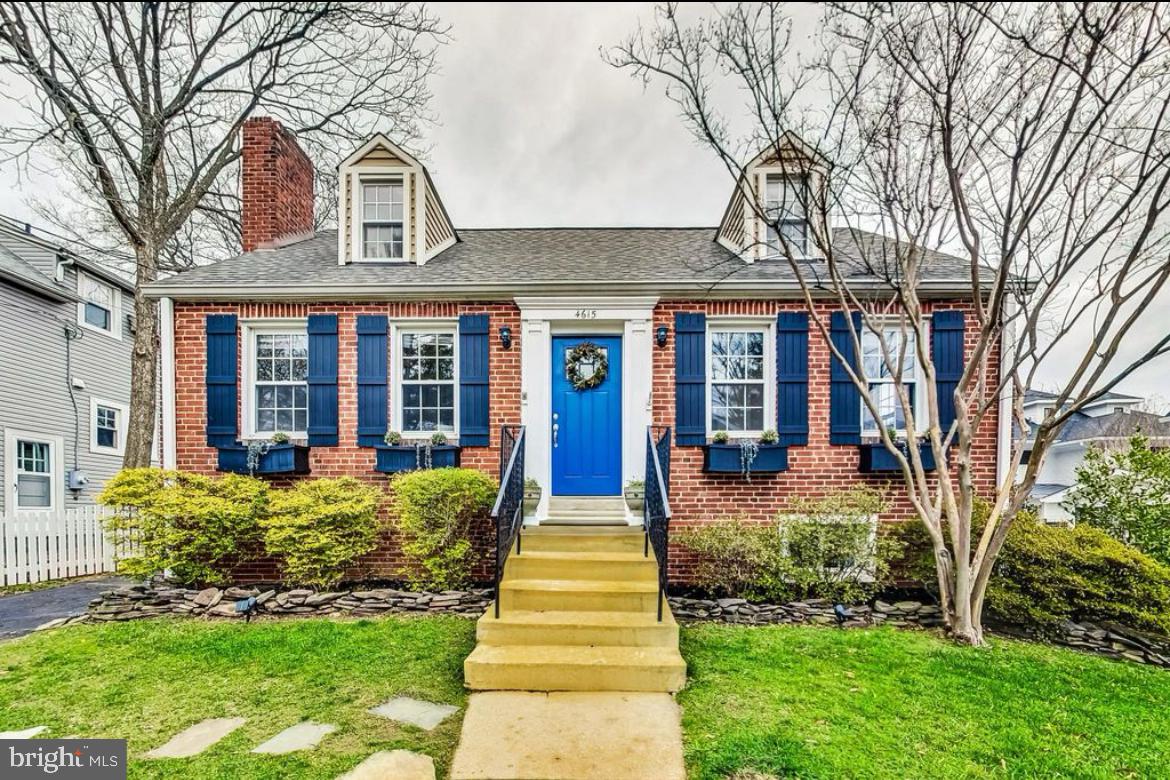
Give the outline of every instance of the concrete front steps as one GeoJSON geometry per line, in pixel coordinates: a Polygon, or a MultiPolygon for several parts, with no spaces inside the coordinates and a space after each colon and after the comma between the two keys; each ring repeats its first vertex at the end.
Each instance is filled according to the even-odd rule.
{"type": "Polygon", "coordinates": [[[586,528],[581,526],[541,527],[523,531],[521,552],[510,555],[500,589],[500,618],[491,607],[477,625],[477,646],[465,662],[465,685],[476,690],[588,691],[678,691],[685,682],[685,664],[678,651],[678,626],[665,603],[662,622],[657,620],[658,596],[657,565],[653,555],[645,556],[642,529],[586,528]]]}
{"type": "Polygon", "coordinates": [[[575,497],[553,496],[549,499],[548,514],[542,522],[543,526],[555,525],[574,526],[628,526],[625,500],[621,497],[575,497]]]}

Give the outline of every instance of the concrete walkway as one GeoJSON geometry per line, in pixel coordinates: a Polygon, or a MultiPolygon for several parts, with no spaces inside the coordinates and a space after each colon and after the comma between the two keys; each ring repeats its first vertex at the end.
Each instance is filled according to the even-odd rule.
{"type": "Polygon", "coordinates": [[[685,780],[679,707],[668,693],[585,692],[541,693],[497,691],[471,695],[451,773],[452,780],[561,780],[595,778],[602,780],[685,780]]]}
{"type": "Polygon", "coordinates": [[[0,597],[0,640],[21,636],[30,633],[37,627],[52,620],[84,613],[90,601],[98,596],[101,592],[132,584],[131,580],[114,576],[101,576],[74,582],[66,581],[59,586],[0,597]]]}

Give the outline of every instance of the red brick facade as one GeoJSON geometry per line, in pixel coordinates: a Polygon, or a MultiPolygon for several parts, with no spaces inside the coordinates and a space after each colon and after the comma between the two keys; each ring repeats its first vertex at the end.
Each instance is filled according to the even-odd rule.
{"type": "Polygon", "coordinates": [[[241,187],[242,193],[241,232],[243,251],[248,252],[273,244],[281,239],[310,233],[314,226],[314,172],[313,165],[292,134],[270,117],[257,117],[244,122],[242,133],[241,187]]]}
{"type": "MultiPolygon", "coordinates": [[[[461,463],[496,477],[499,466],[500,426],[521,422],[521,333],[519,308],[509,303],[380,303],[264,304],[175,304],[177,468],[214,475],[217,452],[206,445],[205,347],[204,314],[233,312],[241,318],[302,318],[313,312],[338,314],[339,352],[339,447],[314,447],[311,454],[312,476],[352,475],[384,485],[386,477],[373,471],[374,450],[356,447],[356,317],[360,314],[385,314],[391,319],[426,318],[453,319],[464,313],[489,313],[490,319],[491,438],[489,447],[464,448],[461,463]],[[505,325],[511,329],[513,344],[505,350],[495,334],[505,325]]],[[[900,480],[859,474],[857,446],[830,446],[828,424],[830,351],[813,327],[809,332],[809,445],[789,448],[789,471],[775,475],[754,475],[749,483],[740,477],[703,474],[701,447],[671,447],[671,501],[675,529],[732,516],[758,522],[769,519],[793,496],[817,496],[860,482],[888,490],[890,506],[886,521],[909,517],[912,511],[900,488],[900,480]]],[[[675,311],[703,311],[710,315],[774,315],[777,311],[803,309],[800,303],[789,301],[663,301],[655,308],[654,325],[672,326],[675,311]]],[[[674,426],[674,338],[663,347],[654,346],[652,413],[655,424],[674,426]]],[[[987,494],[993,489],[996,473],[996,421],[994,415],[976,432],[976,489],[987,494]]],[[[393,578],[400,563],[392,537],[366,563],[365,572],[393,578]]],[[[672,576],[685,580],[691,563],[680,550],[673,550],[672,576]]],[[[486,520],[476,528],[485,550],[490,544],[490,529],[486,520]]],[[[254,577],[272,577],[271,565],[262,565],[245,573],[254,577]]],[[[969,331],[967,349],[973,349],[975,335],[969,331]]],[[[947,302],[937,308],[964,308],[947,302]]],[[[995,386],[995,377],[988,377],[988,386],[995,386]]]]}

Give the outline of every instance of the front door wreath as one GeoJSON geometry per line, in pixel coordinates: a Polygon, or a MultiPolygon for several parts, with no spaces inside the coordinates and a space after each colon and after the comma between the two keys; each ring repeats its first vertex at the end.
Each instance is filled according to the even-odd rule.
{"type": "Polygon", "coordinates": [[[577,390],[587,390],[597,387],[606,379],[608,372],[608,363],[605,349],[592,342],[582,342],[568,351],[565,360],[565,369],[567,380],[577,390]]]}

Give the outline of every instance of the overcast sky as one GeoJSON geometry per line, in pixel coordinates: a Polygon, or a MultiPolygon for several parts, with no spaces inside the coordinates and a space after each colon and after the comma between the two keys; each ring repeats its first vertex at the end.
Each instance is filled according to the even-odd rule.
{"type": "MultiPolygon", "coordinates": [[[[733,183],[712,154],[696,145],[659,86],[646,90],[627,73],[614,70],[601,60],[598,49],[615,44],[652,16],[650,4],[459,4],[437,3],[432,9],[452,26],[453,40],[439,52],[441,72],[432,83],[437,124],[427,130],[427,163],[457,227],[642,225],[663,226],[712,226],[718,223],[733,183]]],[[[51,177],[39,175],[18,184],[12,170],[0,170],[0,213],[36,221],[29,199],[63,197],[51,177]]],[[[1146,368],[1123,388],[1141,395],[1168,395],[1165,363],[1146,368]]],[[[799,13],[797,35],[808,37],[820,13],[811,5],[799,13]]]]}

